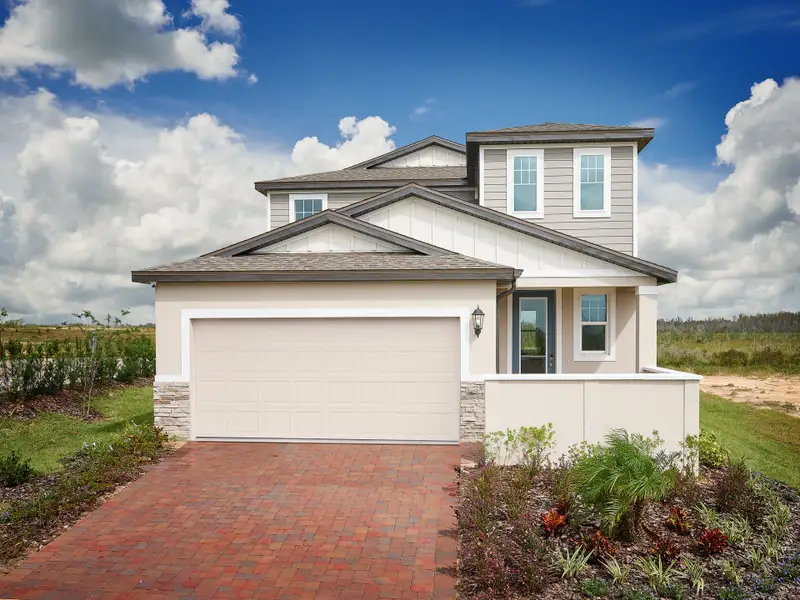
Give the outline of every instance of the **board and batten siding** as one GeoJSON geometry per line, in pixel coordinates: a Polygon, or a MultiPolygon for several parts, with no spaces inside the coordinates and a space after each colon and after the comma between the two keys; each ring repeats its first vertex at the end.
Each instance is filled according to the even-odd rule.
{"type": "MultiPolygon", "coordinates": [[[[593,242],[627,254],[633,254],[633,147],[629,146],[611,146],[611,216],[607,218],[573,218],[573,147],[562,147],[544,148],[544,217],[530,221],[593,242]]],[[[484,151],[483,168],[483,206],[507,213],[507,166],[506,149],[486,147],[484,151]]]]}
{"type": "MultiPolygon", "coordinates": [[[[345,191],[327,190],[319,190],[321,194],[327,194],[328,200],[328,209],[335,210],[356,202],[375,196],[387,190],[351,190],[345,191]]],[[[289,195],[296,192],[281,192],[270,192],[271,230],[290,223],[290,214],[289,195]]],[[[475,188],[470,188],[455,189],[451,188],[441,188],[440,191],[468,202],[477,203],[475,188]]]]}

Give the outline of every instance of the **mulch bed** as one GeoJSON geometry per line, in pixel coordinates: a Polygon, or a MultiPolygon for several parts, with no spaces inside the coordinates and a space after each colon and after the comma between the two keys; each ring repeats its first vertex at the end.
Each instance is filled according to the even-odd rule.
{"type": "MultiPolygon", "coordinates": [[[[679,578],[673,580],[686,588],[684,598],[716,598],[720,589],[731,584],[725,578],[718,563],[721,558],[735,563],[744,577],[743,589],[748,591],[747,599],[758,600],[769,598],[782,599],[800,599],[800,578],[782,584],[770,593],[752,591],[752,570],[748,565],[748,549],[753,547],[752,540],[737,544],[730,544],[723,553],[709,557],[699,555],[696,538],[703,528],[694,512],[678,497],[670,497],[667,501],[648,505],[644,517],[643,533],[634,542],[612,541],[616,548],[615,558],[620,564],[632,566],[627,587],[647,588],[657,598],[636,563],[638,559],[649,556],[651,548],[656,540],[670,540],[680,549],[681,555],[700,560],[705,566],[705,592],[699,596],[695,595],[687,579],[679,578]],[[672,505],[687,508],[693,528],[689,534],[681,535],[666,526],[672,505]]],[[[581,543],[582,536],[590,537],[601,529],[599,519],[586,509],[579,506],[575,509],[578,516],[555,535],[547,537],[541,527],[541,516],[556,507],[556,500],[553,496],[552,470],[544,469],[536,478],[528,492],[523,517],[529,519],[545,538],[549,556],[545,587],[541,592],[531,595],[498,595],[494,597],[523,598],[535,598],[545,600],[576,600],[587,597],[579,592],[579,582],[592,579],[611,580],[608,572],[600,562],[593,559],[584,573],[572,581],[561,579],[560,569],[551,563],[558,548],[562,551],[576,549],[581,543]]],[[[800,494],[790,486],[764,478],[766,482],[775,490],[792,512],[791,530],[782,542],[781,555],[797,554],[800,549],[800,494]]],[[[703,467],[699,484],[700,499],[708,506],[715,506],[715,490],[721,476],[721,470],[703,467]]],[[[613,586],[607,598],[622,598],[620,586],[613,586]]],[[[462,588],[461,598],[477,598],[486,599],[487,595],[464,593],[462,588]]],[[[499,528],[510,527],[502,518],[495,523],[499,528]]],[[[511,473],[515,467],[500,467],[511,473]]],[[[675,564],[680,569],[680,558],[675,564]]],[[[753,538],[759,533],[755,530],[753,538]]]]}
{"type": "MultiPolygon", "coordinates": [[[[87,396],[83,390],[71,389],[65,389],[56,394],[39,396],[22,400],[14,400],[0,401],[0,418],[12,418],[24,420],[34,419],[39,413],[49,412],[61,414],[77,418],[89,422],[95,422],[102,419],[102,415],[90,404],[87,411],[87,396]]],[[[102,388],[96,388],[92,391],[91,399],[109,390],[133,386],[143,386],[152,384],[152,380],[145,378],[140,378],[131,383],[114,382],[102,388]]]]}

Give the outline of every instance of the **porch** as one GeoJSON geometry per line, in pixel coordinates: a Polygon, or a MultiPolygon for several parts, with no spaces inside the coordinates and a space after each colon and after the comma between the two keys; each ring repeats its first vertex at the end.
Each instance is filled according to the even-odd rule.
{"type": "Polygon", "coordinates": [[[687,435],[699,435],[699,375],[657,367],[657,287],[600,285],[593,283],[582,287],[522,288],[499,290],[496,309],[497,373],[482,376],[484,396],[484,431],[488,432],[551,423],[555,429],[556,456],[566,453],[570,446],[584,441],[596,444],[609,431],[617,428],[650,436],[656,430],[669,451],[678,450],[687,435]]]}

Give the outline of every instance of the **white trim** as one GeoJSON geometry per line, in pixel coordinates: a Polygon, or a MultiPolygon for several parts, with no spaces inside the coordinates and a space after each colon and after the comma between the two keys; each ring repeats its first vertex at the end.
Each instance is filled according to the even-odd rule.
{"type": "Polygon", "coordinates": [[[513,306],[513,298],[514,294],[513,293],[506,296],[507,304],[507,317],[506,321],[507,341],[507,349],[506,372],[511,374],[513,371],[513,306]]]}
{"type": "Polygon", "coordinates": [[[544,213],[545,161],[544,160],[544,149],[517,148],[506,150],[506,190],[507,214],[523,219],[544,218],[544,213]],[[518,157],[536,157],[536,211],[514,211],[514,159],[518,157]]]}
{"type": "Polygon", "coordinates": [[[635,295],[658,295],[659,291],[658,286],[637,286],[635,290],[635,295]]]}
{"type": "Polygon", "coordinates": [[[472,333],[470,325],[471,314],[469,310],[461,308],[349,308],[345,309],[327,308],[222,309],[181,309],[181,376],[156,375],[156,381],[173,382],[189,382],[191,373],[191,321],[198,319],[256,319],[278,318],[282,319],[335,318],[458,318],[461,332],[460,349],[460,368],[462,381],[477,381],[470,373],[470,359],[469,346],[472,333]]]}
{"type": "Polygon", "coordinates": [[[696,374],[655,366],[646,366],[641,369],[646,373],[650,373],[675,376],[677,378],[681,378],[689,380],[699,381],[703,379],[703,376],[696,374]]]}
{"type": "Polygon", "coordinates": [[[632,144],[633,175],[632,226],[632,254],[634,257],[638,256],[638,144],[632,144]]]}
{"type": "Polygon", "coordinates": [[[271,212],[271,197],[270,193],[266,193],[267,205],[267,215],[266,231],[271,231],[271,223],[272,219],[271,212]]]}
{"type": "Polygon", "coordinates": [[[563,349],[563,301],[562,288],[556,288],[555,292],[556,296],[556,374],[563,372],[563,349]]]}
{"type": "Polygon", "coordinates": [[[549,374],[488,374],[483,376],[483,381],[659,381],[668,380],[699,381],[703,378],[699,375],[683,372],[666,370],[660,371],[651,371],[649,366],[647,372],[639,373],[571,373],[549,374]]]}
{"type": "Polygon", "coordinates": [[[576,147],[573,150],[573,218],[607,218],[611,216],[611,147],[606,147],[595,147],[590,150],[586,148],[576,147]],[[604,156],[603,209],[593,210],[582,210],[580,202],[580,190],[581,184],[580,177],[581,163],[580,158],[584,155],[600,155],[604,156]]]}
{"type": "Polygon", "coordinates": [[[296,216],[294,206],[294,200],[322,200],[322,212],[328,208],[328,192],[307,192],[305,193],[289,193],[289,222],[291,223],[296,221],[296,216]]]}
{"type": "Polygon", "coordinates": [[[613,362],[615,358],[615,344],[617,335],[616,328],[616,288],[575,288],[573,292],[573,360],[579,362],[613,362]],[[587,294],[603,294],[607,296],[607,313],[606,330],[607,350],[603,352],[591,351],[587,352],[581,351],[581,296],[587,294]]]}
{"type": "Polygon", "coordinates": [[[625,147],[630,146],[631,142],[623,142],[605,141],[591,142],[573,143],[569,141],[563,141],[560,140],[546,143],[515,143],[497,144],[485,144],[484,146],[491,149],[535,149],[558,148],[596,148],[625,147]]]}
{"type": "Polygon", "coordinates": [[[479,177],[478,198],[480,206],[485,206],[485,192],[484,177],[485,151],[485,147],[481,146],[479,148],[479,177]]]}

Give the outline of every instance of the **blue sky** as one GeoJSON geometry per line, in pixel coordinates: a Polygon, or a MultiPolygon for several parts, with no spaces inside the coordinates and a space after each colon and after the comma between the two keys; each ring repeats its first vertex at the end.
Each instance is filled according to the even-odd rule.
{"type": "Polygon", "coordinates": [[[338,169],[433,134],[463,142],[465,132],[548,121],[609,124],[656,123],[656,137],[642,153],[639,169],[640,256],[679,270],[681,282],[664,290],[659,302],[661,316],[729,315],[800,308],[800,23],[799,0],[631,2],[576,0],[408,0],[402,3],[263,0],[17,0],[0,2],[0,305],[28,321],[60,322],[77,309],[90,308],[101,315],[131,306],[136,321],[152,320],[152,290],[130,284],[129,270],[190,257],[261,232],[266,226],[266,202],[251,182],[293,174],[338,169]]]}
{"type": "MultiPolygon", "coordinates": [[[[647,2],[590,2],[585,0],[409,1],[401,4],[385,2],[301,2],[232,0],[231,11],[240,17],[240,67],[257,75],[259,83],[203,81],[191,73],[173,72],[151,75],[131,90],[121,85],[99,92],[70,85],[68,79],[26,75],[27,86],[44,83],[63,100],[74,100],[90,106],[101,100],[111,110],[168,120],[207,111],[255,139],[263,137],[290,145],[303,136],[316,135],[329,144],[339,138],[335,125],[343,115],[379,115],[398,128],[395,139],[399,146],[434,133],[462,142],[465,131],[549,121],[621,124],[652,118],[664,120],[644,158],[688,167],[708,165],[714,158],[714,146],[725,131],[723,116],[733,104],[747,97],[751,84],[769,77],[779,80],[797,72],[800,53],[800,6],[795,2],[776,3],[703,1],[647,2]],[[414,119],[410,113],[428,100],[428,112],[414,119]]],[[[179,26],[185,21],[186,2],[165,2],[179,26]]],[[[5,83],[7,91],[18,85],[5,83]]]]}

